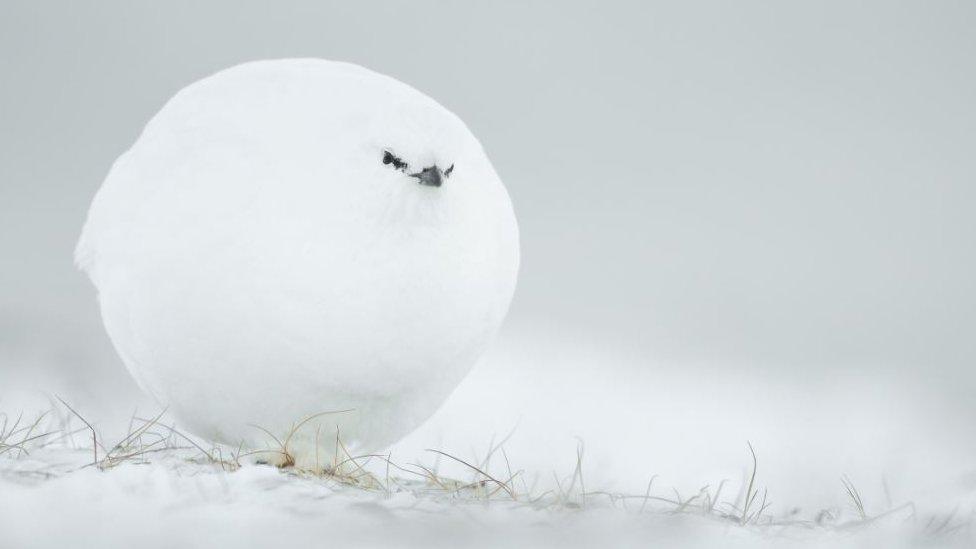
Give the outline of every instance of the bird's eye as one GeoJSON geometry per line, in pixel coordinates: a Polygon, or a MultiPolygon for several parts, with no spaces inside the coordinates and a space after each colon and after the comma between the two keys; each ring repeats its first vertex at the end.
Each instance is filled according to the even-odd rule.
{"type": "Polygon", "coordinates": [[[408,164],[395,155],[389,151],[384,151],[382,161],[384,165],[392,164],[395,169],[402,171],[406,171],[408,164]]]}
{"type": "Polygon", "coordinates": [[[449,178],[454,168],[454,164],[451,165],[451,166],[444,171],[444,176],[449,178]]]}

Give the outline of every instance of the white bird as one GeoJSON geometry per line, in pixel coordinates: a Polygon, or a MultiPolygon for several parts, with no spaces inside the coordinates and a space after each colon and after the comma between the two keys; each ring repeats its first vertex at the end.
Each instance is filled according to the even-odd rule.
{"type": "Polygon", "coordinates": [[[314,466],[315,454],[331,456],[336,433],[351,451],[375,451],[392,444],[418,426],[440,406],[487,348],[506,314],[515,287],[519,260],[518,228],[509,196],[477,139],[457,116],[411,86],[355,65],[313,58],[250,62],[214,74],[179,91],[147,125],[134,145],[118,158],[94,199],[76,251],[76,261],[96,285],[103,322],[116,350],[139,385],[197,435],[233,445],[268,448],[269,433],[288,445],[269,452],[267,461],[314,466]]]}

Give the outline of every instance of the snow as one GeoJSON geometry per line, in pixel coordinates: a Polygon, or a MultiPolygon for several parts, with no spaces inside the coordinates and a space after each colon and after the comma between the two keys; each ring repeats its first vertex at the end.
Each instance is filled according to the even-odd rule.
{"type": "MultiPolygon", "coordinates": [[[[71,472],[56,471],[53,479],[41,481],[25,476],[21,478],[5,464],[0,485],[0,542],[6,547],[98,546],[103,547],[246,547],[337,544],[360,547],[417,546],[558,546],[562,547],[639,546],[658,543],[671,547],[776,547],[786,545],[837,547],[863,547],[866,542],[902,547],[912,530],[897,522],[854,533],[805,528],[741,527],[695,516],[640,510],[636,505],[625,511],[595,502],[585,509],[537,509],[527,504],[493,501],[489,503],[428,497],[405,490],[391,494],[364,492],[319,479],[283,473],[271,467],[248,466],[231,473],[214,466],[189,463],[176,456],[164,456],[146,465],[125,464],[105,472],[91,467],[71,472]]],[[[54,470],[68,457],[73,468],[90,461],[88,452],[59,453],[19,461],[19,471],[54,470]]]]}
{"type": "Polygon", "coordinates": [[[295,459],[310,461],[316,449],[331,453],[331,438],[316,439],[316,430],[338,425],[351,448],[375,451],[401,438],[431,415],[475,363],[495,335],[512,298],[518,266],[518,231],[509,197],[476,138],[458,118],[424,94],[400,82],[353,65],[312,59],[249,62],[220,72],[182,89],[151,121],[132,148],[117,160],[94,201],[75,255],[97,288],[103,321],[114,346],[138,383],[194,433],[235,445],[241,441],[251,446],[265,437],[254,424],[284,440],[295,423],[315,415],[291,440],[295,459]],[[392,153],[408,165],[383,163],[392,153]]]}
{"type": "MultiPolygon", "coordinates": [[[[515,483],[518,502],[497,491],[488,501],[479,493],[454,494],[405,471],[392,470],[389,490],[348,486],[329,478],[248,463],[235,472],[206,461],[194,447],[144,455],[102,470],[89,466],[92,456],[87,431],[79,431],[62,448],[55,444],[16,458],[12,452],[0,458],[0,546],[33,547],[71,546],[79,540],[102,546],[195,547],[234,544],[241,547],[332,542],[357,546],[554,546],[781,547],[968,547],[973,541],[971,526],[976,495],[972,464],[973,442],[951,406],[940,409],[929,389],[851,378],[826,387],[750,375],[745,368],[733,368],[705,379],[579,342],[569,345],[557,335],[514,325],[432,419],[405,439],[384,450],[397,465],[423,464],[447,478],[484,479],[463,465],[426,450],[439,449],[479,466],[489,447],[504,442],[505,455],[497,451],[485,471],[505,481],[509,469],[522,472],[515,483]],[[719,514],[733,511],[720,503],[714,513],[702,513],[699,498],[678,514],[675,505],[656,499],[644,505],[641,496],[688,501],[707,485],[710,495],[726,480],[720,501],[734,505],[745,487],[752,465],[746,440],[756,449],[758,463],[755,486],[771,505],[745,527],[719,514]],[[863,520],[841,482],[848,478],[860,496],[868,520],[863,520]],[[577,451],[582,447],[582,481],[575,474],[577,451]],[[602,376],[600,365],[614,363],[613,376],[602,376]],[[555,499],[556,477],[566,496],[555,499]],[[628,497],[613,500],[599,492],[628,497]]],[[[60,395],[93,422],[108,447],[128,432],[128,416],[100,411],[96,401],[69,393],[60,395]]],[[[14,400],[7,389],[1,402],[7,415],[31,402],[14,400]]],[[[367,465],[384,482],[386,473],[381,459],[367,465]]],[[[147,418],[156,407],[141,402],[139,416],[147,418]]],[[[62,419],[71,414],[59,406],[62,419]]],[[[228,458],[237,448],[223,449],[228,458]]]]}

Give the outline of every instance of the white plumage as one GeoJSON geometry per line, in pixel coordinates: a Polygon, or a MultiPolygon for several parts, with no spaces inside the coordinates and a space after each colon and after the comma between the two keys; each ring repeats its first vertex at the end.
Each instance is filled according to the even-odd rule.
{"type": "Polygon", "coordinates": [[[314,454],[317,429],[321,451],[330,452],[337,427],[344,442],[359,451],[375,451],[396,441],[429,417],[462,379],[491,341],[506,313],[515,285],[519,259],[517,226],[509,197],[480,145],[461,120],[433,100],[405,84],[354,65],[310,59],[253,62],[227,69],[184,88],[150,121],[135,144],[116,161],[93,202],[75,256],[97,288],[102,317],[115,348],[138,383],[198,435],[233,444],[262,447],[269,438],[257,425],[283,439],[297,422],[320,412],[350,409],[354,411],[316,417],[293,434],[288,451],[307,463],[314,454]]]}

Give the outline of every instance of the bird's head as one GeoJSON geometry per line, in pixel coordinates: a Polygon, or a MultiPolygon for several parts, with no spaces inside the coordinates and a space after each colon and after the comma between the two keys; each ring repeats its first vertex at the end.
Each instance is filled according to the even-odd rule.
{"type": "Polygon", "coordinates": [[[462,121],[452,113],[428,97],[409,88],[395,95],[386,93],[382,100],[371,104],[371,111],[365,116],[369,119],[366,142],[368,147],[359,151],[360,158],[373,165],[378,183],[398,195],[404,193],[437,201],[453,200],[479,192],[477,188],[494,185],[496,176],[487,161],[480,145],[462,121]]]}
{"type": "Polygon", "coordinates": [[[382,163],[402,172],[416,179],[419,184],[432,187],[440,187],[444,182],[452,173],[454,169],[453,163],[444,170],[436,164],[424,167],[416,171],[412,169],[409,164],[390,150],[383,150],[382,163]]]}

